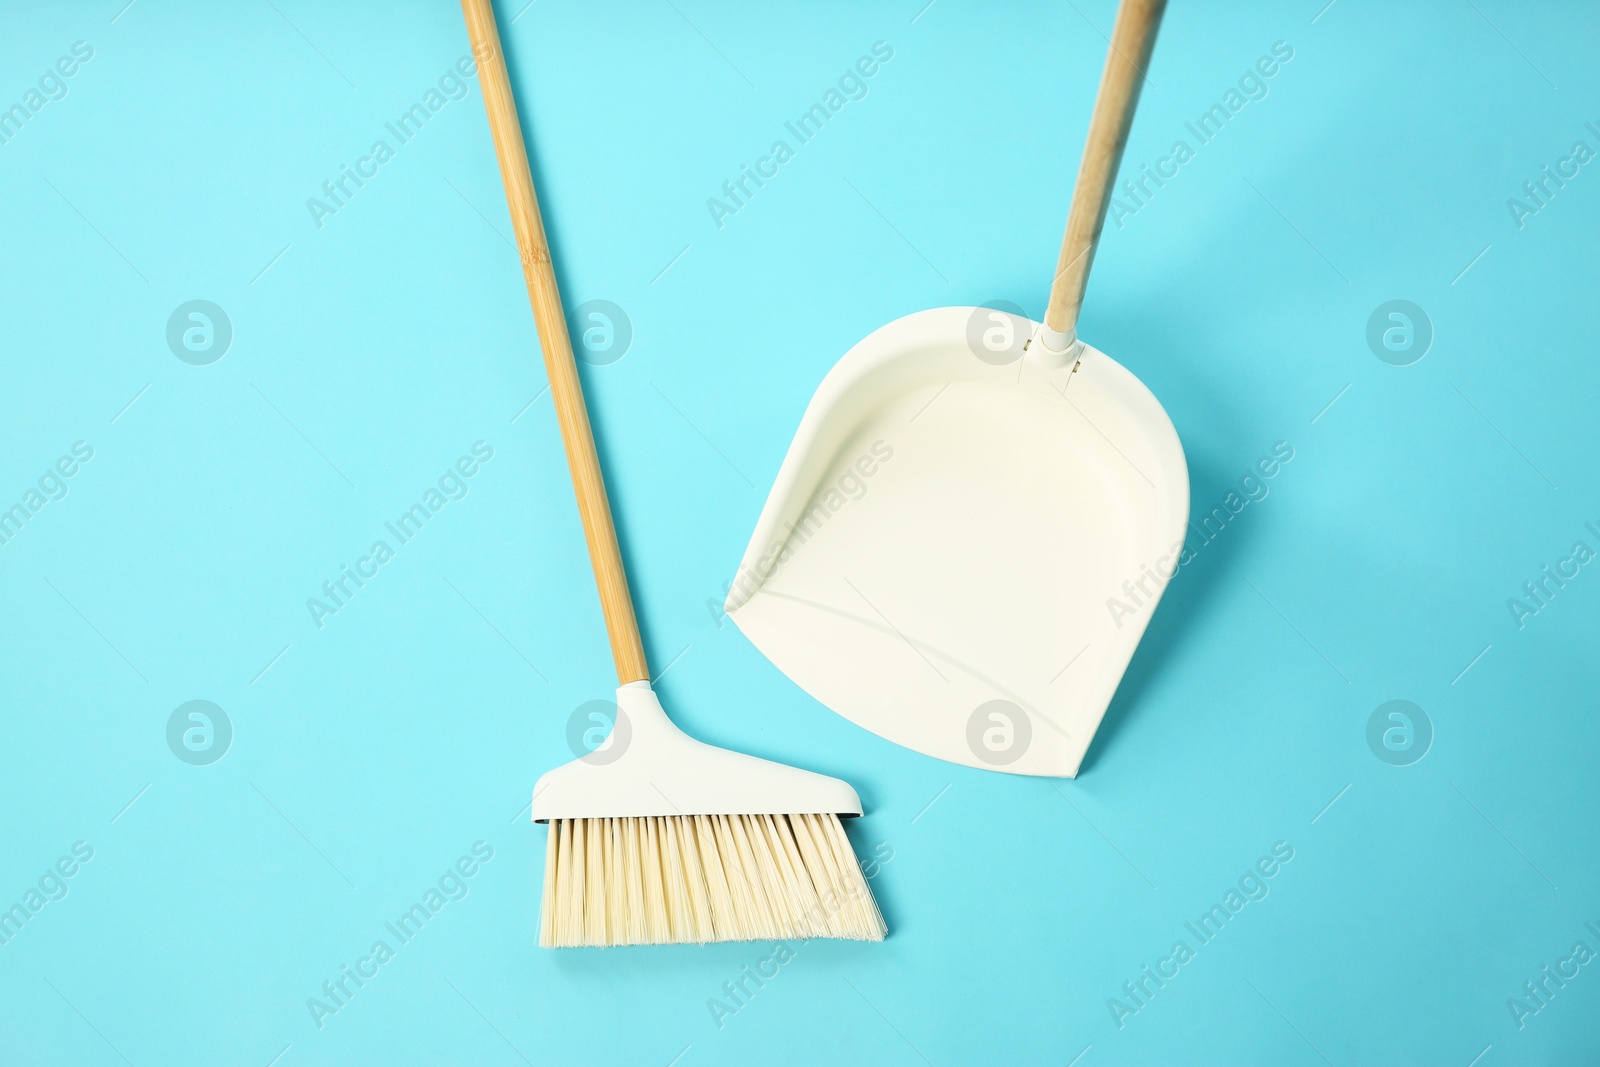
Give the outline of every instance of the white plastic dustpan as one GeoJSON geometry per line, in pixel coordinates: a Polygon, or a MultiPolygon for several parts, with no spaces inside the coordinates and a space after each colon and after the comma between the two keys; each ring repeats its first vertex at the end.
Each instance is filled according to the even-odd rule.
{"type": "Polygon", "coordinates": [[[1182,551],[1189,504],[1187,467],[1176,432],[1159,402],[1131,372],[1074,336],[1078,307],[1162,5],[1151,0],[1125,0],[1118,16],[1045,322],[1039,324],[1005,310],[963,307],[927,310],[892,322],[861,341],[827,375],[802,419],[727,597],[726,611],[758,648],[816,699],[865,728],[917,751],[965,765],[1047,776],[1074,776],[1182,551]]]}

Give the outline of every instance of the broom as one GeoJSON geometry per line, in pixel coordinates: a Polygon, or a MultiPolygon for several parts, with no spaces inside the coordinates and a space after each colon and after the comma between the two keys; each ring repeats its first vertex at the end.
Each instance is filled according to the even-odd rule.
{"type": "Polygon", "coordinates": [[[539,944],[554,947],[833,937],[882,941],[887,930],[839,819],[862,814],[857,792],[840,780],[700,743],[673,726],[653,692],[532,180],[490,0],[461,0],[554,402],[618,675],[617,715],[608,745],[542,776],[534,790],[532,818],[549,825],[539,944]]]}

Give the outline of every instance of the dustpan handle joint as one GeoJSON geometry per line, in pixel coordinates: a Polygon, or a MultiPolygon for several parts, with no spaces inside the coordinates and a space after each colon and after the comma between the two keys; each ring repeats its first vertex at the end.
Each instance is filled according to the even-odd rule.
{"type": "Polygon", "coordinates": [[[1056,351],[1064,351],[1075,339],[1076,326],[1087,280],[1106,215],[1114,182],[1129,132],[1166,0],[1122,0],[1113,28],[1109,50],[1071,204],[1069,218],[1045,317],[1045,343],[1056,351]]]}

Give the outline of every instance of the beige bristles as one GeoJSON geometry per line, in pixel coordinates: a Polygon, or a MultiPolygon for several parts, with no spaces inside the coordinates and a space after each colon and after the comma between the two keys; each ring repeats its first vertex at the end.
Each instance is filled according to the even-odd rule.
{"type": "Polygon", "coordinates": [[[539,941],[543,947],[561,947],[829,938],[883,940],[887,930],[837,814],[807,815],[716,815],[554,820],[550,823],[539,941]]]}

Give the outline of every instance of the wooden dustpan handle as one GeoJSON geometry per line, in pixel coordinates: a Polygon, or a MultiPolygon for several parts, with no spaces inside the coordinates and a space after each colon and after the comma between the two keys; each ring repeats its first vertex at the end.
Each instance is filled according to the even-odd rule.
{"type": "Polygon", "coordinates": [[[1047,328],[1059,336],[1060,343],[1050,345],[1059,350],[1075,338],[1075,329],[1087,280],[1108,207],[1111,189],[1124,149],[1166,0],[1122,0],[1111,36],[1110,47],[1071,204],[1065,236],[1044,321],[1047,328]]]}
{"type": "Polygon", "coordinates": [[[490,0],[461,0],[475,60],[547,374],[620,684],[649,680],[649,673],[553,268],[490,0]]]}

